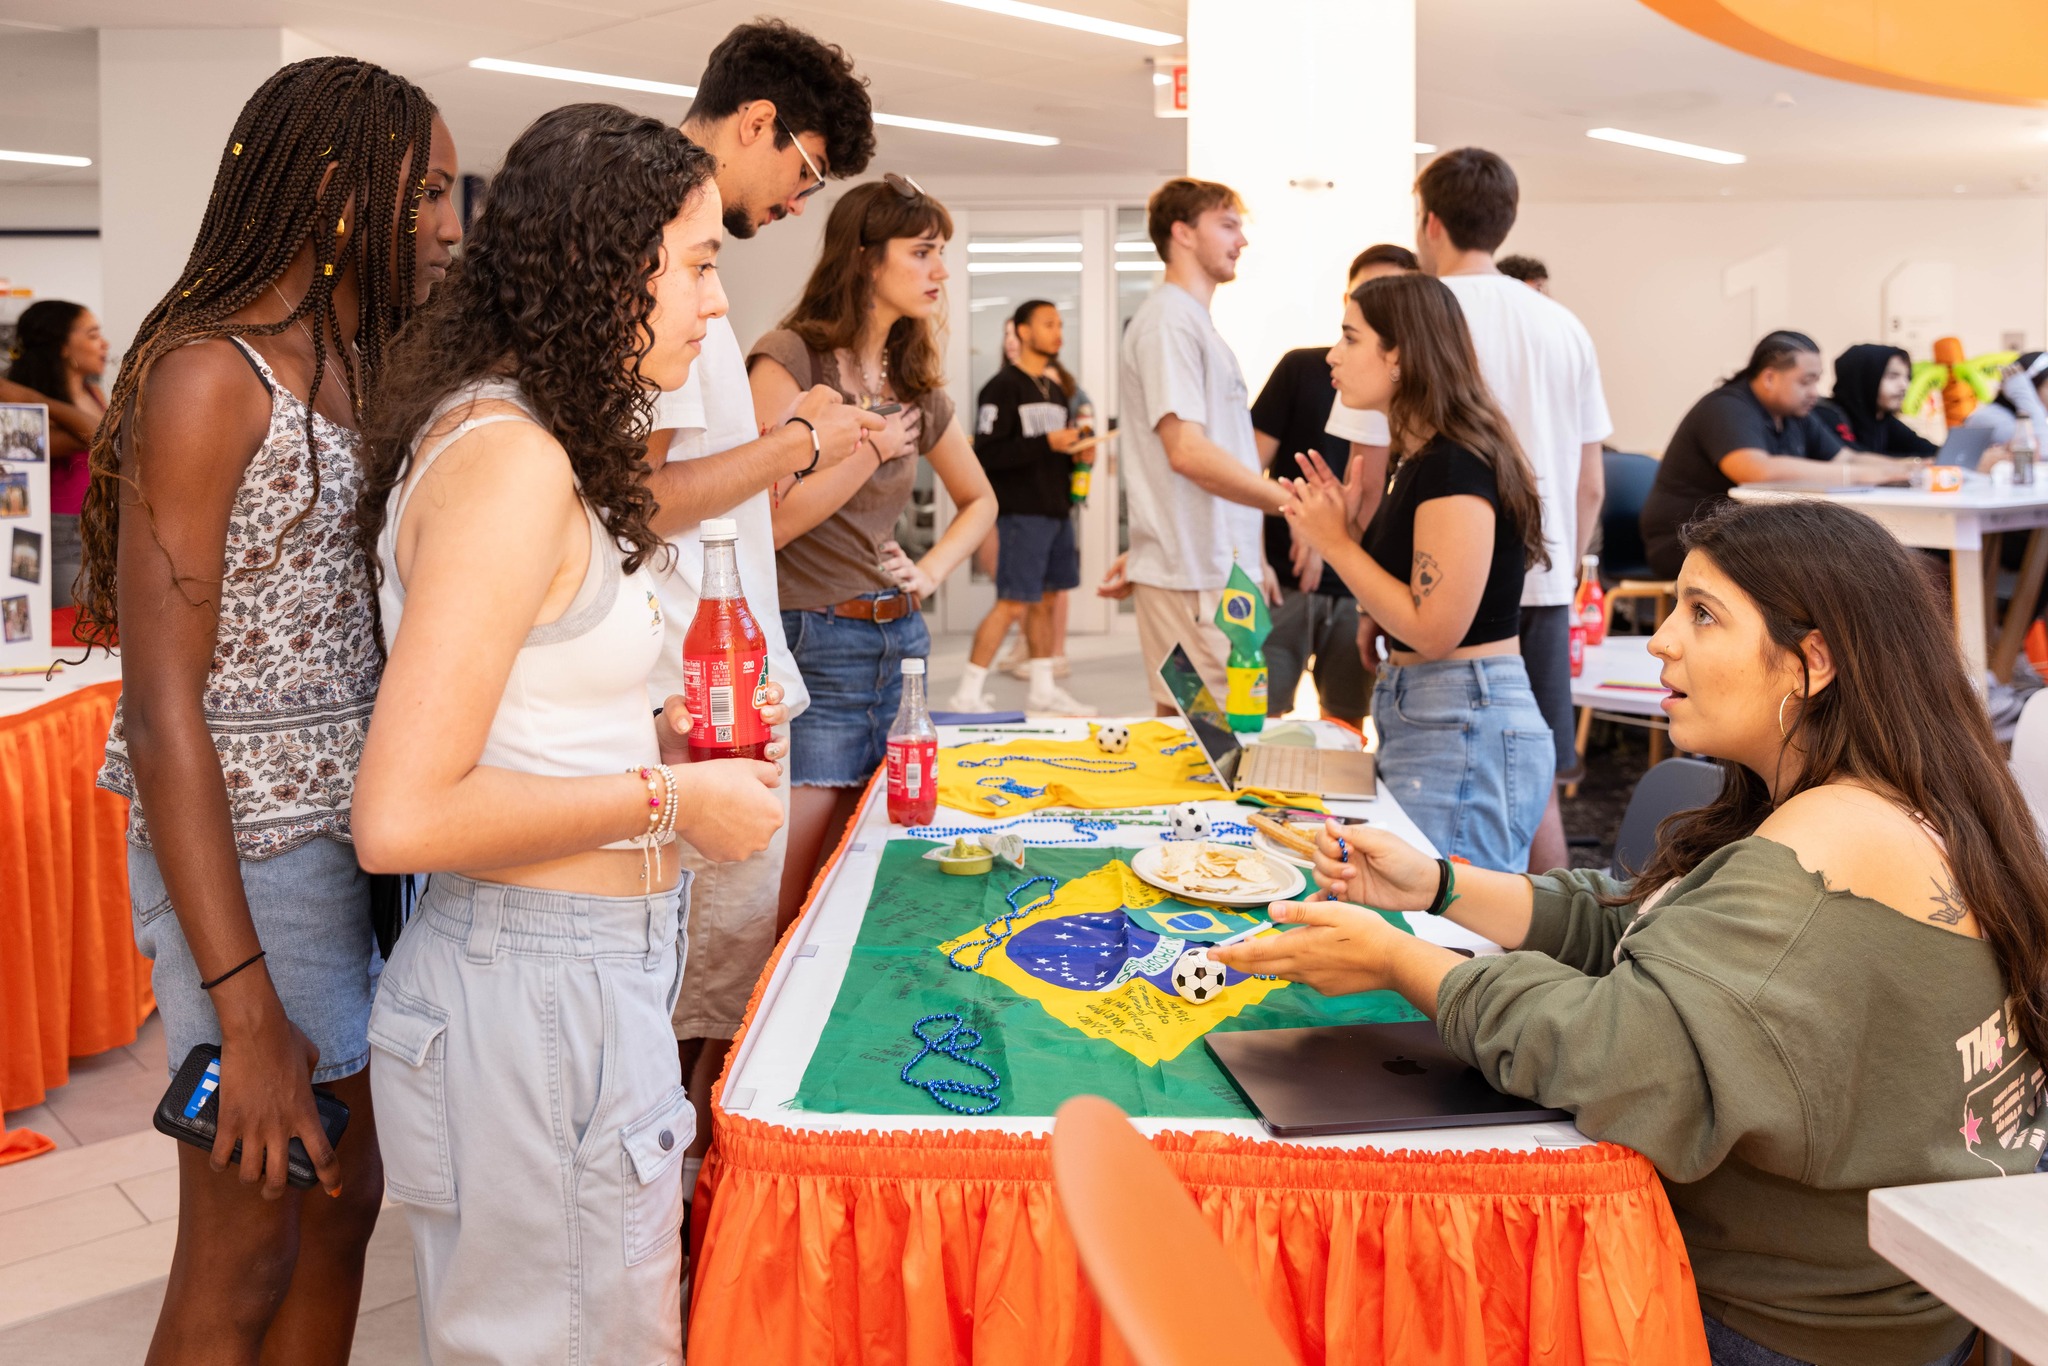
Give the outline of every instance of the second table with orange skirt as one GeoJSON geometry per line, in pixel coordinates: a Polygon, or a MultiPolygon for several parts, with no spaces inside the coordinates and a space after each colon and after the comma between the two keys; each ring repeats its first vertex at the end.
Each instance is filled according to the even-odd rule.
{"type": "MultiPolygon", "coordinates": [[[[1090,1026],[1062,998],[976,953],[978,930],[928,949],[879,953],[862,947],[863,922],[910,899],[906,849],[875,783],[752,1000],[713,1104],[715,1140],[697,1189],[689,1354],[693,1366],[859,1362],[862,1366],[1093,1366],[1128,1359],[1094,1305],[1052,1192],[1047,1144],[1055,1096],[1090,1089],[1113,1093],[1174,1168],[1303,1363],[1707,1363],[1692,1274],[1677,1226],[1651,1164],[1557,1122],[1277,1142],[1246,1109],[1217,1102],[1199,1043],[1174,1054],[1170,1022],[1151,1063],[1131,1055],[1123,1075],[1073,1069],[1005,1049],[1005,1020],[1043,1029],[1035,1011],[1090,1026]],[[1006,1078],[992,1093],[1008,1101],[979,1116],[943,1110],[920,1087],[922,1075],[981,1075],[920,1062],[920,1081],[896,1085],[920,1050],[909,1029],[932,990],[943,990],[948,952],[1040,999],[963,1012],[988,1038],[966,1055],[1006,1078]],[[890,1018],[866,1036],[848,1036],[842,995],[860,1011],[890,1018]],[[902,1098],[868,1112],[818,1097],[889,1094],[902,1098]]],[[[1171,807],[1113,813],[1042,809],[1007,827],[1037,848],[1136,847],[1158,841],[1171,807]]],[[[1331,803],[1343,818],[1370,820],[1427,848],[1399,806],[1384,794],[1372,803],[1331,803]]],[[[1433,940],[1490,950],[1453,924],[1410,916],[1411,926],[1433,940]]],[[[941,807],[937,825],[948,830],[1006,823],[941,807]]],[[[1218,827],[1243,812],[1219,799],[1199,808],[1218,827]]],[[[1317,742],[1334,748],[1357,740],[1337,727],[1318,727],[1317,742]]],[[[1243,1011],[1249,1020],[1307,988],[1290,988],[1243,1011]]],[[[983,1092],[941,1092],[965,1109],[981,1108],[983,1092]]],[[[1188,1313],[1200,1315],[1209,1287],[1188,1287],[1188,1313]]],[[[1029,763],[996,768],[1034,786],[1029,763]]],[[[941,745],[981,738],[941,728],[941,745]]]]}

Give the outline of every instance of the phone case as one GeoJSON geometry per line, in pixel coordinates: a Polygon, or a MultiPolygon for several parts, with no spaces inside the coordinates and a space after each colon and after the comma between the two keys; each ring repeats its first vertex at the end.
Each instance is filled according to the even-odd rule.
{"type": "MultiPolygon", "coordinates": [[[[219,1111],[220,1047],[213,1044],[200,1044],[190,1051],[155,1110],[152,1127],[176,1140],[210,1151],[215,1141],[219,1111]]],[[[348,1125],[350,1113],[346,1103],[316,1089],[313,1094],[319,1119],[330,1145],[337,1145],[348,1125]]],[[[302,1189],[314,1187],[318,1177],[300,1138],[290,1139],[287,1158],[287,1184],[302,1189]]],[[[229,1159],[231,1164],[240,1161],[242,1147],[238,1141],[229,1159]]]]}

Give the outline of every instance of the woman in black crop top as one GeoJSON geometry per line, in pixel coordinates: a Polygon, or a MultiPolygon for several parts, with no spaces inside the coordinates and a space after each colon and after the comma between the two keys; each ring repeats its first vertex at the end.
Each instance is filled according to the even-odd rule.
{"type": "Polygon", "coordinates": [[[1555,773],[1554,743],[1530,687],[1518,647],[1519,605],[1526,568],[1546,561],[1534,475],[1479,374],[1473,346],[1455,296],[1434,278],[1412,274],[1368,281],[1347,302],[1342,339],[1328,354],[1334,384],[1347,405],[1387,413],[1395,452],[1387,489],[1358,545],[1352,539],[1343,486],[1313,453],[1304,454],[1287,515],[1297,537],[1315,546],[1387,637],[1389,657],[1373,693],[1379,776],[1440,853],[1504,871],[1522,870],[1555,773]]]}

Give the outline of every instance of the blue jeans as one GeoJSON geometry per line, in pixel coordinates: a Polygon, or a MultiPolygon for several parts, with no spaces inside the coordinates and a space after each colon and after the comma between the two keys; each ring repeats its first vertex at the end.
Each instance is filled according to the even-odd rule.
{"type": "Polygon", "coordinates": [[[1462,857],[1479,867],[1512,872],[1525,871],[1532,838],[1548,801],[1555,771],[1556,749],[1519,654],[1381,667],[1374,692],[1372,714],[1379,737],[1377,778],[1444,857],[1462,857]]]}
{"type": "MultiPolygon", "coordinates": [[[[1801,1359],[1787,1356],[1756,1342],[1710,1316],[1703,1316],[1712,1366],[1812,1366],[1801,1359]]],[[[1932,1362],[1927,1366],[1960,1366],[1969,1359],[1978,1335],[1973,1329],[1955,1350],[1932,1362]]]]}
{"type": "Polygon", "coordinates": [[[886,740],[901,701],[901,662],[906,658],[928,658],[931,640],[921,611],[881,624],[823,612],[787,610],[781,613],[787,641],[812,698],[809,707],[791,721],[791,786],[862,787],[886,758],[886,740]]]}

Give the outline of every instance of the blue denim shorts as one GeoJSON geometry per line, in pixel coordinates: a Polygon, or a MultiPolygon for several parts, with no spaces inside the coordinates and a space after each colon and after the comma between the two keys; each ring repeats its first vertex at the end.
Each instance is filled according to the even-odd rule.
{"type": "Polygon", "coordinates": [[[884,763],[888,732],[901,701],[901,662],[906,658],[928,658],[931,639],[921,611],[888,623],[877,623],[838,616],[829,612],[785,610],[781,614],[787,641],[811,696],[810,706],[791,721],[790,781],[792,786],[859,787],[884,763]]]}
{"type": "Polygon", "coordinates": [[[1519,654],[1401,666],[1388,664],[1379,669],[1372,712],[1379,739],[1377,776],[1443,857],[1461,856],[1479,867],[1511,872],[1525,871],[1533,836],[1549,799],[1557,761],[1554,743],[1519,654]]]}
{"type": "MultiPolygon", "coordinates": [[[[381,965],[369,916],[369,877],[358,867],[352,846],[323,837],[271,858],[239,863],[241,879],[266,968],[286,1015],[320,1051],[311,1080],[320,1084],[360,1072],[367,1065],[369,1012],[381,965]]],[[[131,901],[137,947],[153,964],[151,979],[167,1042],[169,1071],[174,1074],[195,1045],[222,1042],[220,1025],[151,850],[128,847],[131,901]]]]}
{"type": "Polygon", "coordinates": [[[996,577],[997,597],[1004,601],[1036,603],[1047,593],[1072,590],[1079,585],[1079,556],[1072,516],[1060,517],[1026,514],[1000,514],[997,519],[998,549],[996,577]]]}

